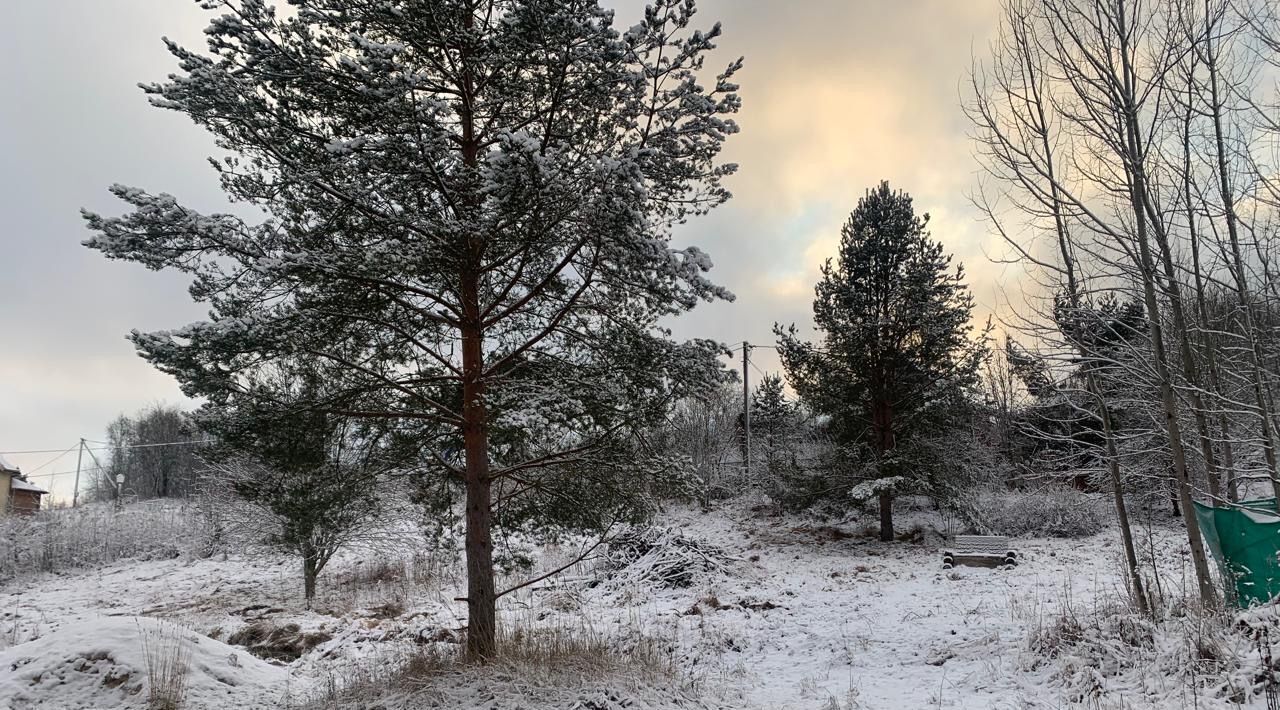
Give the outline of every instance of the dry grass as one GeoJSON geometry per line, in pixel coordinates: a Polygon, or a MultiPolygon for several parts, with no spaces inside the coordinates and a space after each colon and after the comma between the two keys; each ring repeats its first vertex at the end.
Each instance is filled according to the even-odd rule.
{"type": "Polygon", "coordinates": [[[377,617],[389,618],[400,615],[391,612],[398,607],[402,614],[411,600],[444,598],[443,588],[456,581],[455,559],[447,554],[427,552],[420,552],[402,557],[382,557],[365,559],[351,564],[331,564],[322,577],[315,604],[317,608],[338,617],[362,609],[372,610],[377,617]]]}
{"type": "Polygon", "coordinates": [[[415,705],[447,707],[454,697],[465,696],[475,684],[495,683],[516,689],[529,698],[545,692],[551,696],[601,684],[624,690],[651,687],[675,687],[680,685],[674,639],[643,631],[634,624],[606,635],[580,617],[561,616],[540,620],[531,611],[505,616],[499,631],[498,656],[483,663],[472,662],[463,655],[465,644],[437,643],[422,645],[411,653],[397,657],[381,657],[360,666],[344,669],[341,676],[331,675],[312,708],[342,708],[380,698],[385,702],[396,696],[413,696],[415,705]]]}
{"type": "Polygon", "coordinates": [[[191,652],[186,636],[186,630],[174,624],[161,622],[157,625],[147,628],[139,625],[146,665],[147,681],[147,710],[181,710],[185,703],[191,652]]]}
{"type": "Polygon", "coordinates": [[[1126,695],[1175,706],[1215,707],[1245,702],[1261,693],[1267,674],[1254,643],[1229,614],[1182,601],[1157,608],[1154,617],[1136,612],[1122,592],[1102,593],[1083,605],[1073,600],[1070,588],[1066,586],[1058,599],[1024,600],[1010,606],[1012,615],[1027,625],[1025,652],[1020,661],[1023,672],[1045,671],[1069,702],[1103,707],[1126,695]]]}
{"type": "Polygon", "coordinates": [[[585,677],[622,673],[650,678],[674,678],[678,673],[674,639],[660,637],[653,629],[641,630],[636,619],[616,633],[606,634],[595,628],[582,616],[557,616],[554,623],[539,622],[529,613],[522,618],[510,619],[499,631],[499,662],[537,670],[580,673],[585,677]]]}
{"type": "Polygon", "coordinates": [[[10,548],[0,558],[0,581],[38,572],[56,572],[68,569],[96,567],[126,559],[164,559],[178,557],[192,551],[204,535],[200,518],[194,508],[177,501],[149,501],[128,506],[117,514],[109,504],[91,504],[75,509],[44,511],[32,517],[11,516],[0,521],[0,538],[11,542],[10,548]]]}

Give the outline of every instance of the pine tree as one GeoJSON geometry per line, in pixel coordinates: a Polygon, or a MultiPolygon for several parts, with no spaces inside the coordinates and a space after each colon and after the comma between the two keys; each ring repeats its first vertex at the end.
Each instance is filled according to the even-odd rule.
{"type": "MultiPolygon", "coordinates": [[[[885,181],[861,199],[843,229],[837,261],[824,263],[814,302],[814,323],[822,334],[820,346],[799,340],[796,328],[775,326],[783,363],[792,387],[815,412],[829,416],[831,434],[847,458],[864,451],[872,460],[873,479],[859,485],[851,495],[879,500],[881,540],[893,540],[892,500],[896,494],[928,486],[928,481],[912,478],[917,469],[901,451],[917,434],[944,425],[952,412],[962,409],[969,390],[975,385],[986,350],[986,334],[974,339],[970,322],[973,300],[963,281],[963,267],[952,268],[951,259],[926,231],[928,216],[917,217],[908,194],[892,192],[885,181]]],[[[849,468],[860,462],[844,461],[849,468]]]]}
{"type": "Polygon", "coordinates": [[[682,390],[718,378],[714,343],[675,344],[665,338],[658,321],[729,293],[704,277],[712,262],[697,247],[672,248],[670,228],[729,199],[721,180],[736,168],[718,159],[740,104],[732,79],[741,59],[703,85],[704,64],[721,30],[693,30],[694,0],[656,0],[626,33],[613,29],[613,14],[593,0],[294,0],[287,16],[257,0],[222,0],[227,14],[212,20],[206,56],[169,43],[181,69],[164,84],[144,86],[154,105],[184,113],[215,136],[226,157],[213,161],[228,196],[270,215],[259,225],[229,214],[200,214],[171,196],[120,185],[111,190],[134,209],[120,219],[85,213],[96,236],[86,243],[109,257],[193,274],[192,296],[211,305],[211,319],[174,331],[131,335],[144,357],[179,379],[188,394],[217,401],[243,389],[243,373],[293,355],[324,360],[340,373],[327,412],[393,423],[421,445],[439,479],[461,489],[465,501],[469,654],[483,659],[494,655],[496,590],[493,569],[495,486],[504,499],[539,499],[542,471],[555,478],[600,475],[598,455],[617,474],[611,446],[682,390]],[[532,420],[550,437],[534,442],[518,433],[532,420]]]}
{"type": "Polygon", "coordinates": [[[280,364],[246,385],[246,393],[232,395],[220,405],[206,405],[196,414],[201,427],[218,438],[212,457],[213,477],[261,513],[260,530],[268,542],[298,555],[302,563],[304,596],[308,605],[314,600],[317,578],[335,553],[378,525],[381,502],[377,494],[379,479],[392,468],[383,455],[379,432],[360,432],[352,420],[325,412],[313,404],[323,400],[324,374],[315,365],[293,362],[280,364]]]}
{"type": "Polygon", "coordinates": [[[752,424],[759,447],[764,452],[763,460],[768,470],[773,471],[776,466],[791,449],[791,441],[796,425],[796,416],[795,405],[787,399],[784,389],[782,376],[775,374],[766,374],[752,393],[752,424]]]}

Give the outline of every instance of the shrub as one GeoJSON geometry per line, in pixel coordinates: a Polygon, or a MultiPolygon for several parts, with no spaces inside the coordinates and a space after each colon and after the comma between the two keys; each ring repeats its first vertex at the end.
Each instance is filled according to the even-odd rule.
{"type": "Polygon", "coordinates": [[[13,516],[0,520],[0,538],[7,541],[6,549],[0,552],[0,581],[28,574],[103,565],[126,559],[160,559],[177,557],[202,547],[204,537],[201,517],[193,507],[185,504],[158,500],[126,506],[118,513],[108,503],[96,503],[77,508],[45,511],[31,517],[13,516]]]}
{"type": "Polygon", "coordinates": [[[1267,694],[1273,686],[1274,672],[1257,641],[1257,630],[1274,630],[1274,619],[1246,619],[1248,612],[1233,618],[1216,610],[1201,610],[1194,605],[1176,604],[1152,617],[1135,611],[1123,598],[1103,596],[1082,607],[1073,606],[1069,598],[1050,605],[1032,604],[1025,649],[1028,653],[1022,659],[1023,670],[1046,670],[1066,701],[1094,707],[1112,707],[1101,700],[1123,689],[1130,693],[1122,707],[1218,707],[1249,704],[1250,700],[1267,694]]]}
{"type": "Polygon", "coordinates": [[[1101,531],[1109,516],[1107,503],[1099,497],[1068,488],[1054,487],[1035,490],[1021,491],[981,492],[964,502],[964,514],[979,532],[1015,536],[1036,536],[1070,538],[1090,536],[1101,531]]]}

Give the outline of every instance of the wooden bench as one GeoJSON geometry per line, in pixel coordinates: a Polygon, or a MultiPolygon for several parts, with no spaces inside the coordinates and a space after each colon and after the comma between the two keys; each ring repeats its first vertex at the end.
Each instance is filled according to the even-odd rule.
{"type": "Polygon", "coordinates": [[[1017,554],[1010,547],[1008,537],[987,535],[956,535],[951,546],[943,551],[943,569],[950,569],[958,565],[1007,568],[1011,568],[1017,565],[1017,554]]]}

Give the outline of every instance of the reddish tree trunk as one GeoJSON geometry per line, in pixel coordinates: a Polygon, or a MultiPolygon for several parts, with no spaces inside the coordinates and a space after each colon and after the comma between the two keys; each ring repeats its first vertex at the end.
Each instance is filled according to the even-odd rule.
{"type": "MultiPolygon", "coordinates": [[[[473,234],[466,241],[468,264],[462,271],[460,290],[463,379],[462,421],[465,459],[465,549],[468,583],[467,603],[468,607],[467,655],[472,659],[485,660],[496,656],[496,593],[494,575],[492,537],[492,486],[488,457],[487,409],[485,403],[483,314],[480,302],[480,276],[478,271],[483,260],[483,240],[473,234]]],[[[464,164],[473,170],[478,170],[480,149],[473,110],[476,88],[469,57],[464,50],[462,61],[460,118],[461,122],[461,151],[464,164]]],[[[472,193],[463,201],[469,210],[478,210],[480,198],[472,193]]],[[[475,26],[475,12],[467,11],[464,24],[469,31],[475,26]]]]}
{"type": "Polygon", "coordinates": [[[484,403],[483,356],[483,334],[480,327],[477,280],[472,277],[463,279],[462,295],[468,323],[463,326],[463,430],[465,461],[466,520],[465,549],[468,583],[467,603],[468,607],[467,653],[469,657],[482,660],[492,658],[496,652],[496,596],[492,551],[491,483],[488,458],[487,410],[484,403]]]}

